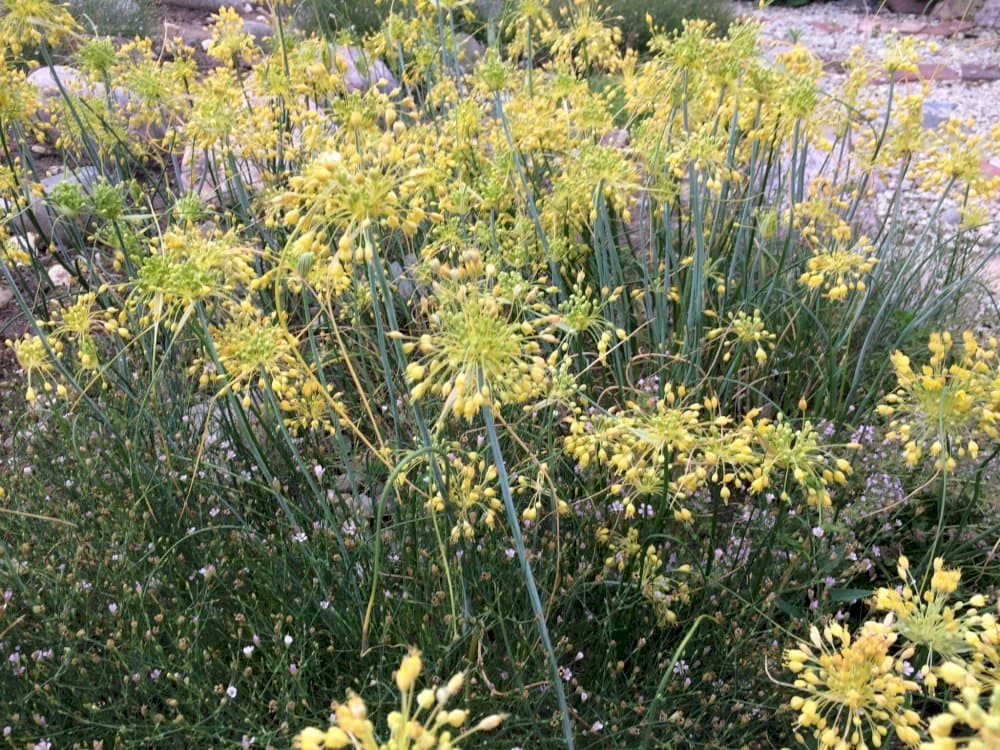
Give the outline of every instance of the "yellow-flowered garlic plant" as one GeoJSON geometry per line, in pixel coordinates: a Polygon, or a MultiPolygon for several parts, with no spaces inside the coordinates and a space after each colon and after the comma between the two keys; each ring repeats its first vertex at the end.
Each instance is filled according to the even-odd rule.
{"type": "Polygon", "coordinates": [[[809,642],[801,641],[784,652],[783,665],[794,674],[793,689],[800,693],[791,698],[790,707],[798,713],[796,728],[810,732],[819,748],[835,750],[865,750],[871,747],[880,747],[891,731],[908,746],[916,746],[920,740],[919,727],[922,719],[909,706],[910,695],[920,691],[918,683],[907,676],[913,648],[895,649],[898,634],[884,623],[868,621],[854,634],[844,625],[832,623],[823,628],[811,627],[809,642]]]}
{"type": "Polygon", "coordinates": [[[929,585],[922,591],[910,570],[908,558],[900,556],[897,562],[897,571],[902,584],[893,588],[881,587],[876,590],[873,600],[874,610],[893,614],[889,625],[903,638],[904,643],[927,649],[926,663],[922,669],[924,676],[930,672],[935,660],[956,658],[973,650],[968,638],[979,622],[976,609],[985,605],[985,598],[977,593],[967,601],[952,600],[952,595],[957,591],[961,578],[961,570],[944,568],[944,559],[940,557],[934,559],[929,585]]]}
{"type": "Polygon", "coordinates": [[[929,361],[915,368],[909,356],[898,350],[890,356],[898,386],[877,409],[881,415],[890,418],[888,438],[903,444],[903,455],[908,465],[915,466],[929,453],[936,468],[954,469],[962,458],[976,459],[980,452],[980,443],[999,439],[998,420],[1000,413],[1000,368],[998,364],[996,339],[990,338],[984,347],[969,330],[963,333],[961,348],[957,350],[951,334],[946,331],[932,333],[928,340],[929,361]]]}
{"type": "Polygon", "coordinates": [[[294,737],[293,746],[296,750],[338,750],[345,747],[354,750],[460,750],[462,742],[477,732],[496,730],[505,718],[505,714],[492,714],[470,725],[468,709],[455,707],[449,708],[448,703],[461,691],[465,681],[463,672],[455,675],[435,689],[428,687],[417,691],[416,682],[423,669],[420,651],[412,650],[402,660],[394,678],[401,698],[399,708],[390,712],[386,718],[388,736],[380,740],[365,701],[351,692],[345,702],[335,704],[328,729],[308,727],[294,737]]]}

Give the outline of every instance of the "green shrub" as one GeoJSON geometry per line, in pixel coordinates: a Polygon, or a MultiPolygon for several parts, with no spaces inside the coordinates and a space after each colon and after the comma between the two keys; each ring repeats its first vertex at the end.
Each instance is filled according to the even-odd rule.
{"type": "MultiPolygon", "coordinates": [[[[415,699],[425,712],[437,695],[411,692],[400,661],[405,644],[420,649],[429,675],[469,671],[461,703],[476,715],[510,711],[498,733],[473,738],[491,748],[783,747],[794,743],[793,717],[767,671],[781,662],[781,630],[798,633],[838,606],[859,606],[888,557],[922,548],[962,567],[983,592],[995,578],[996,515],[983,511],[999,436],[996,343],[944,337],[982,259],[974,232],[996,187],[979,168],[997,149],[958,126],[922,129],[919,102],[906,88],[880,85],[823,95],[821,59],[799,46],[761,57],[755,26],[734,24],[720,37],[699,21],[655,42],[642,64],[619,51],[620,32],[585,3],[556,18],[539,2],[521,2],[478,67],[463,73],[445,47],[455,3],[411,2],[393,28],[365,40],[408,94],[352,91],[326,40],[290,35],[282,48],[250,49],[236,19],[219,19],[208,51],[220,64],[194,75],[191,60],[162,61],[140,44],[115,57],[104,44],[80,50],[92,71],[134,85],[132,107],[70,93],[56,117],[62,161],[101,172],[89,193],[43,188],[28,140],[30,91],[20,69],[4,69],[0,146],[10,173],[1,182],[0,272],[27,316],[30,330],[10,343],[23,374],[0,510],[0,691],[16,709],[7,741],[14,746],[180,747],[291,744],[294,727],[313,725],[298,742],[318,744],[331,696],[359,693],[390,736],[415,699]],[[64,226],[45,255],[9,236],[42,205],[64,226]],[[901,186],[917,180],[939,200],[915,227],[906,223],[901,186]],[[56,257],[74,277],[73,287],[52,289],[48,265],[56,257]],[[872,194],[873,180],[898,187],[886,209],[872,194]],[[959,207],[962,225],[942,231],[945,202],[959,207]]],[[[867,82],[917,57],[913,41],[896,41],[881,63],[853,56],[849,79],[867,82]]],[[[19,6],[0,20],[0,42],[41,45],[37,19],[19,6]]]]}
{"type": "Polygon", "coordinates": [[[102,36],[132,37],[149,35],[153,32],[154,20],[152,0],[72,0],[69,4],[70,11],[86,31],[102,36]]]}
{"type": "Polygon", "coordinates": [[[707,20],[715,25],[717,33],[724,35],[733,19],[731,4],[725,0],[666,0],[650,2],[646,0],[609,0],[607,7],[612,18],[618,18],[625,46],[641,51],[645,50],[651,37],[651,31],[647,16],[651,18],[653,27],[659,31],[674,32],[680,29],[684,20],[697,18],[707,20]]]}

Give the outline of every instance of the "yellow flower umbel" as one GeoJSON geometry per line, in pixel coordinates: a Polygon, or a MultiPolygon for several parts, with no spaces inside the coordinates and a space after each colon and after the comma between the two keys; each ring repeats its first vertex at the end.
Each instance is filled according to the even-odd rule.
{"type": "Polygon", "coordinates": [[[345,748],[359,750],[460,750],[460,743],[477,732],[495,730],[506,716],[501,714],[491,714],[468,729],[468,710],[460,708],[447,709],[447,702],[461,691],[465,676],[460,672],[436,689],[426,688],[417,692],[415,685],[423,667],[420,651],[412,650],[403,658],[395,677],[396,685],[400,693],[400,709],[390,712],[387,718],[389,737],[382,743],[376,738],[374,724],[368,717],[368,709],[363,699],[351,693],[345,703],[335,705],[330,727],[326,731],[316,728],[306,728],[294,738],[293,747],[297,750],[327,750],[345,748]]]}
{"type": "Polygon", "coordinates": [[[802,642],[784,652],[784,666],[796,675],[793,687],[806,694],[793,697],[789,705],[800,714],[796,725],[810,730],[819,747],[840,750],[863,750],[870,747],[881,747],[891,728],[897,737],[909,746],[916,746],[920,739],[917,729],[921,718],[906,706],[909,693],[920,691],[917,683],[904,677],[904,661],[913,653],[910,648],[893,655],[889,653],[898,636],[883,623],[867,622],[854,638],[847,629],[834,622],[821,631],[813,625],[809,643],[802,642]]]}
{"type": "Polygon", "coordinates": [[[751,492],[758,492],[772,485],[772,477],[780,477],[782,481],[780,497],[788,500],[790,483],[792,479],[804,491],[808,505],[825,509],[831,505],[829,486],[836,484],[844,485],[852,469],[847,459],[831,457],[828,447],[821,446],[819,440],[820,436],[810,421],[806,421],[798,430],[779,416],[777,422],[764,419],[757,422],[754,428],[755,438],[764,455],[759,465],[754,468],[754,478],[750,485],[751,492]]]}
{"type": "Polygon", "coordinates": [[[0,55],[9,50],[15,56],[20,55],[24,48],[39,45],[44,41],[51,48],[57,46],[64,37],[70,35],[76,28],[76,23],[64,5],[55,3],[50,0],[0,0],[0,55]]]}
{"type": "Polygon", "coordinates": [[[816,250],[807,263],[807,271],[801,275],[800,282],[811,289],[824,288],[823,296],[833,301],[843,300],[852,290],[863,291],[866,287],[863,277],[871,272],[878,261],[874,254],[874,249],[867,237],[862,236],[852,248],[840,245],[816,250]]]}
{"type": "Polygon", "coordinates": [[[947,710],[932,719],[928,727],[931,741],[921,746],[921,750],[987,750],[1000,746],[1000,622],[995,614],[991,612],[976,617],[975,628],[965,635],[970,651],[961,658],[948,661],[935,669],[935,674],[957,691],[956,698],[948,704],[947,710]]]}
{"type": "Polygon", "coordinates": [[[728,322],[725,326],[718,327],[710,330],[707,335],[708,340],[721,339],[724,351],[722,356],[723,362],[729,362],[735,348],[738,358],[740,352],[747,348],[753,348],[755,358],[758,364],[762,365],[767,362],[769,355],[769,350],[773,352],[775,335],[767,330],[761,316],[760,311],[755,309],[752,316],[741,310],[734,315],[731,311],[727,316],[728,322]]]}
{"type": "Polygon", "coordinates": [[[897,350],[891,357],[899,388],[886,397],[879,409],[880,415],[892,417],[888,437],[903,443],[904,457],[911,466],[917,465],[926,451],[934,458],[936,467],[954,469],[958,458],[979,456],[979,440],[1000,438],[997,425],[1000,412],[1000,390],[996,386],[1000,374],[997,364],[996,340],[991,338],[987,347],[981,347],[970,332],[963,333],[963,347],[960,354],[954,353],[952,336],[946,332],[931,334],[928,346],[931,356],[928,364],[915,371],[909,357],[897,350]]]}
{"type": "Polygon", "coordinates": [[[496,409],[506,404],[522,403],[543,393],[550,378],[551,363],[543,357],[542,343],[556,343],[553,329],[559,317],[548,311],[538,287],[513,276],[496,279],[488,267],[481,278],[462,280],[466,270],[480,266],[477,251],[467,251],[462,268],[449,269],[436,265],[438,272],[447,280],[434,283],[435,297],[429,301],[430,331],[403,347],[407,353],[417,352],[420,356],[407,366],[406,375],[414,401],[428,394],[444,399],[441,420],[453,412],[470,422],[483,406],[496,409]]]}
{"type": "Polygon", "coordinates": [[[956,590],[961,577],[961,570],[944,568],[944,558],[935,558],[929,588],[921,594],[910,571],[907,558],[901,555],[897,564],[897,571],[904,584],[899,588],[882,587],[876,590],[873,603],[876,611],[889,611],[896,616],[890,627],[902,636],[908,644],[926,647],[930,652],[928,661],[936,654],[947,660],[969,651],[971,647],[967,641],[970,623],[977,611],[966,607],[985,605],[985,598],[976,595],[967,603],[959,601],[949,604],[948,600],[956,590]]]}
{"type": "Polygon", "coordinates": [[[961,690],[959,699],[949,702],[947,711],[936,716],[930,721],[928,729],[930,741],[920,744],[920,750],[996,750],[1000,745],[1000,684],[995,684],[985,692],[978,686],[967,686],[961,690]]]}

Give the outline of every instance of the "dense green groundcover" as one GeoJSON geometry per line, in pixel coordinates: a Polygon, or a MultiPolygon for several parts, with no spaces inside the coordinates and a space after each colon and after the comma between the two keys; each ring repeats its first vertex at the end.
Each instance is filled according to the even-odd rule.
{"type": "Polygon", "coordinates": [[[836,98],[822,90],[820,59],[798,44],[764,54],[754,25],[686,22],[675,32],[653,17],[646,53],[635,53],[608,11],[583,0],[555,8],[527,0],[483,21],[463,2],[398,1],[357,48],[296,32],[292,4],[275,2],[277,37],[262,49],[230,10],[216,15],[208,69],[198,70],[191,50],[89,36],[49,0],[0,2],[1,271],[28,325],[4,333],[17,368],[3,388],[4,470],[0,531],[0,734],[9,747],[235,747],[743,748],[888,746],[993,747],[1000,718],[996,474],[1000,377],[995,340],[968,328],[968,301],[985,310],[978,272],[995,249],[980,239],[995,189],[978,164],[1000,148],[1000,131],[970,137],[956,120],[922,128],[922,92],[882,81],[916,65],[914,40],[888,39],[883,60],[852,57],[836,98]],[[45,101],[25,80],[30,69],[61,63],[83,72],[45,101]],[[41,184],[45,145],[78,179],[41,184]],[[930,197],[922,220],[902,210],[903,187],[930,197]],[[466,28],[493,42],[481,53],[461,35],[466,28]],[[938,220],[948,207],[960,211],[955,229],[938,220]],[[70,285],[53,284],[53,264],[68,271],[70,285]]]}

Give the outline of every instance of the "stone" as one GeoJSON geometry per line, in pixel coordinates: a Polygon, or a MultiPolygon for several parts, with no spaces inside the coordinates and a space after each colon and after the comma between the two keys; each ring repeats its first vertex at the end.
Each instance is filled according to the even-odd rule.
{"type": "Polygon", "coordinates": [[[979,28],[1000,29],[1000,0],[984,0],[972,19],[979,28]]]}
{"type": "Polygon", "coordinates": [[[950,20],[937,23],[929,24],[920,32],[929,36],[940,36],[945,37],[967,32],[975,29],[975,24],[969,22],[957,20],[950,20]]]}
{"type": "Polygon", "coordinates": [[[11,290],[5,285],[0,285],[0,309],[4,308],[13,300],[14,296],[11,290]]]}
{"type": "Polygon", "coordinates": [[[892,10],[897,13],[922,14],[926,11],[930,3],[926,0],[886,0],[886,5],[892,10]]]}
{"type": "Polygon", "coordinates": [[[922,122],[923,128],[932,129],[945,122],[955,113],[955,105],[951,102],[940,100],[924,100],[922,110],[923,117],[922,122]]]}
{"type": "Polygon", "coordinates": [[[56,116],[56,103],[64,96],[64,92],[101,98],[105,95],[105,87],[100,82],[92,83],[78,70],[70,66],[56,65],[49,67],[40,67],[28,75],[26,81],[36,89],[37,103],[33,116],[41,126],[49,143],[55,143],[59,136],[57,125],[53,121],[56,116]]]}
{"type": "Polygon", "coordinates": [[[72,282],[72,277],[65,267],[57,264],[52,266],[48,269],[47,274],[52,284],[57,287],[69,287],[72,282]]]}
{"type": "MultiPolygon", "coordinates": [[[[69,66],[55,65],[38,68],[27,76],[27,82],[36,89],[37,103],[33,116],[41,126],[49,143],[55,143],[60,135],[58,123],[53,121],[57,112],[55,104],[67,94],[103,100],[107,94],[103,83],[90,81],[81,71],[69,66]]],[[[119,86],[112,91],[113,106],[123,110],[130,100],[129,94],[119,86]]]]}
{"type": "Polygon", "coordinates": [[[980,168],[984,177],[988,179],[1000,179],[1000,159],[995,160],[984,160],[980,162],[980,168]]]}
{"type": "Polygon", "coordinates": [[[172,50],[177,46],[175,40],[179,40],[182,47],[198,48],[205,41],[211,39],[211,32],[206,29],[173,23],[165,20],[163,25],[164,33],[164,38],[167,43],[167,47],[172,50]]]}
{"type": "Polygon", "coordinates": [[[939,221],[944,225],[948,227],[957,227],[961,221],[961,213],[957,208],[949,207],[941,212],[939,216],[939,221]]]}
{"type": "Polygon", "coordinates": [[[920,33],[927,26],[927,22],[919,19],[900,19],[893,16],[873,15],[862,18],[858,24],[859,32],[868,35],[893,31],[903,34],[913,34],[920,33]]]}
{"type": "Polygon", "coordinates": [[[836,22],[812,21],[808,25],[818,30],[830,34],[836,34],[844,31],[845,27],[836,22]]]}
{"type": "Polygon", "coordinates": [[[984,0],[939,0],[933,7],[929,14],[932,18],[950,20],[961,20],[974,18],[976,13],[984,4],[984,0]]]}
{"type": "Polygon", "coordinates": [[[1000,80],[1000,66],[996,65],[967,64],[962,66],[961,73],[962,80],[966,81],[985,82],[1000,80]]]}
{"type": "Polygon", "coordinates": [[[476,38],[469,34],[462,32],[456,35],[456,44],[455,44],[459,65],[464,72],[468,72],[472,70],[485,55],[485,47],[476,38]]]}
{"type": "Polygon", "coordinates": [[[243,28],[244,32],[251,35],[258,46],[264,46],[275,34],[274,29],[271,24],[253,20],[246,20],[243,24],[243,28]]]}
{"type": "Polygon", "coordinates": [[[382,60],[369,57],[361,48],[343,45],[336,45],[333,49],[334,55],[338,68],[344,67],[342,72],[347,90],[351,92],[359,91],[363,92],[374,86],[384,93],[391,91],[396,88],[397,84],[393,74],[382,60]]]}
{"type": "Polygon", "coordinates": [[[232,0],[162,0],[162,4],[180,8],[184,8],[194,10],[199,10],[211,12],[216,12],[225,7],[235,7],[236,3],[232,0]]]}
{"type": "MultiPolygon", "coordinates": [[[[188,147],[182,156],[179,175],[180,186],[182,193],[195,193],[204,201],[215,204],[232,204],[237,198],[236,183],[229,173],[229,158],[219,149],[204,150],[188,147]]],[[[258,190],[263,184],[261,169],[255,164],[235,153],[233,157],[243,188],[250,192],[258,190]]]]}
{"type": "MultiPolygon", "coordinates": [[[[916,72],[906,71],[896,71],[893,76],[893,80],[897,82],[944,81],[955,81],[963,79],[958,71],[940,64],[918,64],[916,72]]],[[[874,78],[872,83],[883,84],[888,82],[888,78],[884,77],[874,78]]]]}
{"type": "Polygon", "coordinates": [[[504,0],[475,0],[474,5],[479,14],[485,19],[490,19],[497,18],[503,8],[504,4],[504,0]]]}

